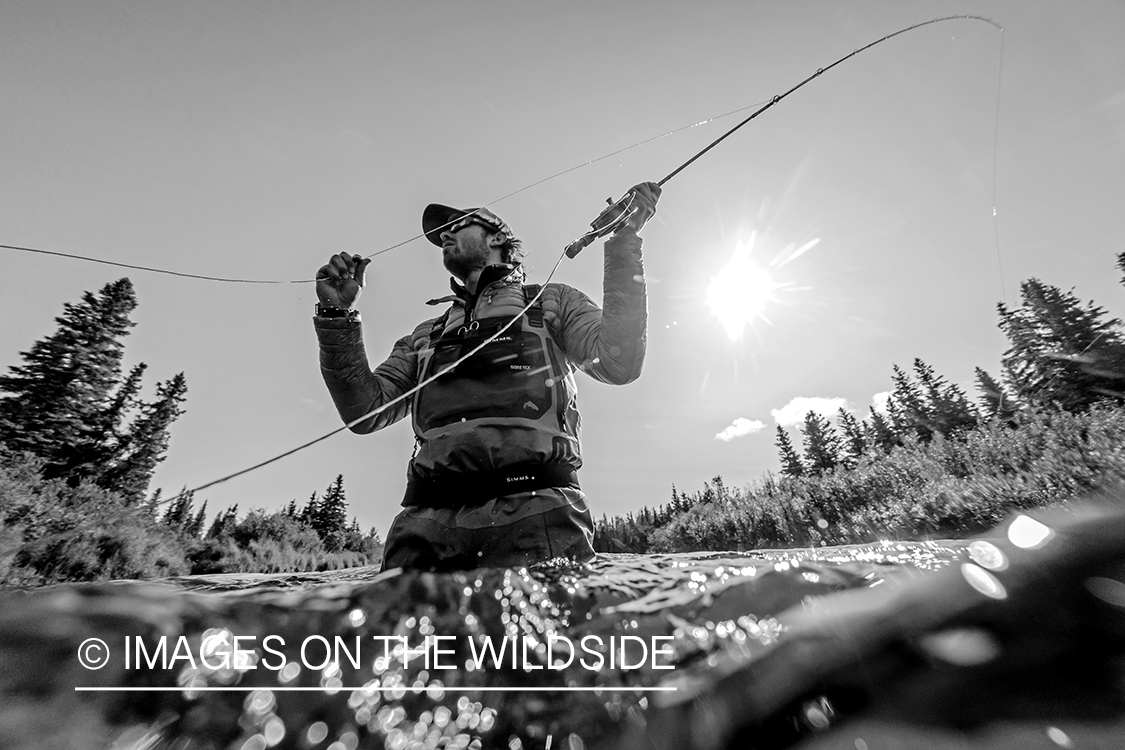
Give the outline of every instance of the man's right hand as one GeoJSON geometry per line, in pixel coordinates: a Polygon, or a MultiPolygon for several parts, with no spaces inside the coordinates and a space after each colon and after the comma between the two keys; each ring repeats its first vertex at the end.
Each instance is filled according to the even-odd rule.
{"type": "Polygon", "coordinates": [[[321,305],[343,308],[351,308],[358,300],[365,282],[365,270],[371,260],[358,255],[337,254],[332,256],[328,263],[319,269],[316,276],[316,291],[321,305]]]}

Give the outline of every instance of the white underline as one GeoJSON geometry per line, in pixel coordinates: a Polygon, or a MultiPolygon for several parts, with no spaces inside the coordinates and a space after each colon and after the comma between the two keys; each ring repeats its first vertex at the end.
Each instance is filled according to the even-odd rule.
{"type": "Polygon", "coordinates": [[[418,695],[432,691],[451,692],[627,692],[675,692],[677,687],[589,687],[585,686],[565,687],[458,687],[424,688],[382,687],[374,688],[362,686],[323,687],[299,686],[253,687],[249,686],[147,687],[90,687],[76,686],[73,691],[80,692],[250,692],[266,690],[276,692],[316,692],[333,693],[347,691],[383,692],[402,690],[406,693],[418,695]]]}

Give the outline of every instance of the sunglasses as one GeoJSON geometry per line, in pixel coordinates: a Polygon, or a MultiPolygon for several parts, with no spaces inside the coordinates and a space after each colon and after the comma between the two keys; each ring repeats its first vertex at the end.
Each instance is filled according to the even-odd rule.
{"type": "Polygon", "coordinates": [[[476,224],[492,232],[504,231],[499,226],[500,222],[491,220],[491,217],[481,212],[482,213],[471,214],[460,219],[454,222],[442,231],[453,234],[470,225],[476,224]]]}

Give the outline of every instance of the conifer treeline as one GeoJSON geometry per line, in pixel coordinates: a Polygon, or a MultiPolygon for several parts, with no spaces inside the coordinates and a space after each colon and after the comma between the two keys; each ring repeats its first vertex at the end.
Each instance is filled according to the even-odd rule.
{"type": "Polygon", "coordinates": [[[281,510],[271,512],[255,508],[239,520],[237,505],[217,514],[204,535],[205,505],[193,513],[193,493],[183,493],[167,508],[160,522],[185,542],[187,562],[193,574],[226,572],[267,573],[331,569],[378,563],[382,553],[382,544],[374,527],[364,534],[355,517],[348,523],[347,506],[342,474],[338,476],[319,498],[315,492],[299,511],[295,499],[281,510]]]}
{"type": "MultiPolygon", "coordinates": [[[[1001,380],[976,367],[977,403],[918,358],[909,373],[895,364],[885,411],[870,408],[862,420],[841,408],[832,420],[811,410],[799,428],[803,442],[800,451],[780,424],[774,436],[782,471],[740,491],[725,487],[720,476],[691,496],[673,490],[670,505],[598,522],[594,547],[600,551],[664,552],[858,542],[897,536],[976,533],[990,527],[1012,509],[1058,502],[1104,481],[1125,480],[1125,339],[1120,320],[1108,318],[1104,309],[1034,278],[1021,284],[1021,305],[1014,309],[998,304],[999,324],[1010,345],[1003,355],[1001,380]]],[[[1125,251],[1117,257],[1117,267],[1125,273],[1125,251]]]]}
{"type": "Polygon", "coordinates": [[[157,385],[157,399],[148,403],[139,397],[146,366],[143,362],[122,375],[123,339],[134,325],[129,316],[138,304],[129,278],[108,284],[96,295],[86,291],[80,303],[66,303],[56,332],[20,354],[25,364],[9,367],[9,373],[0,379],[0,444],[13,453],[29,453],[43,460],[42,471],[46,478],[65,477],[72,486],[85,479],[99,487],[116,491],[128,505],[142,501],[154,470],[167,450],[170,425],[181,415],[187,387],[183,372],[157,385]]]}
{"type": "Polygon", "coordinates": [[[79,303],[66,303],[54,333],[37,342],[0,379],[0,583],[36,584],[61,581],[151,577],[206,572],[275,572],[326,569],[378,562],[382,546],[374,529],[362,534],[355,519],[348,523],[342,475],[318,499],[315,493],[299,512],[294,501],[283,511],[252,510],[240,520],[235,507],[220,513],[205,534],[206,504],[195,510],[191,493],[183,493],[168,504],[159,502],[159,489],[146,499],[154,470],[167,454],[171,426],[182,413],[188,385],[182,372],[156,385],[152,401],[141,398],[144,362],[123,373],[124,344],[137,303],[131,282],[126,278],[105,285],[97,294],[86,292],[79,303]]]}

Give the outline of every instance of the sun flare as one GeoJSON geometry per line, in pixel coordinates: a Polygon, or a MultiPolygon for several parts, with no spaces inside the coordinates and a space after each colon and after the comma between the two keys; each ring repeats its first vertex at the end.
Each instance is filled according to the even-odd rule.
{"type": "Polygon", "coordinates": [[[729,338],[734,341],[741,336],[746,326],[759,318],[769,323],[764,312],[769,303],[777,300],[775,292],[785,285],[776,282],[769,270],[758,263],[751,257],[755,239],[755,234],[748,241],[737,245],[730,259],[711,280],[706,291],[706,302],[721,323],[729,338]]]}

